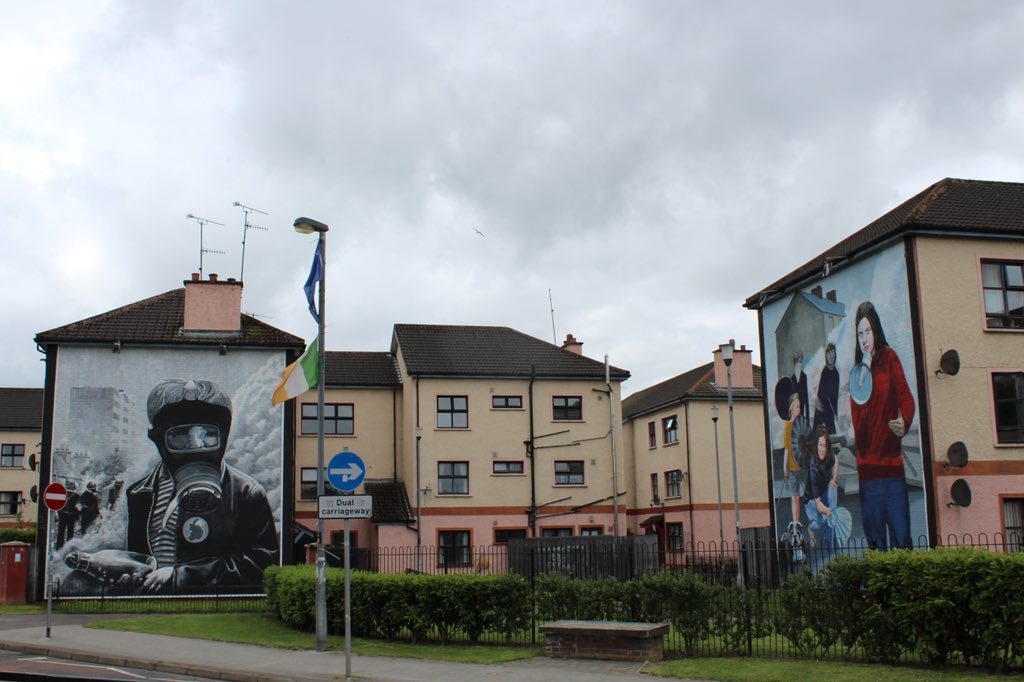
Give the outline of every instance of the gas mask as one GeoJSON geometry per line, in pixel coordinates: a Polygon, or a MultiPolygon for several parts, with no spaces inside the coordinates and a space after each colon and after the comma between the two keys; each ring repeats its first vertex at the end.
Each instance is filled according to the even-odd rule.
{"type": "Polygon", "coordinates": [[[223,495],[221,487],[222,461],[231,422],[231,414],[228,399],[213,384],[214,395],[200,397],[200,392],[193,381],[183,382],[181,399],[168,401],[153,416],[149,436],[160,452],[163,463],[174,479],[177,504],[184,512],[203,513],[211,511],[219,505],[223,495]]]}

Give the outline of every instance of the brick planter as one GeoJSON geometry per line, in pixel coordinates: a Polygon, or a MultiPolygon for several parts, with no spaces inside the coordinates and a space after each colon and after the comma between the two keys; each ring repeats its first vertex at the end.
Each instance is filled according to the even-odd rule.
{"type": "Polygon", "coordinates": [[[540,632],[545,635],[545,655],[549,657],[641,661],[661,661],[664,656],[663,637],[669,630],[669,624],[563,620],[540,625],[540,632]]]}

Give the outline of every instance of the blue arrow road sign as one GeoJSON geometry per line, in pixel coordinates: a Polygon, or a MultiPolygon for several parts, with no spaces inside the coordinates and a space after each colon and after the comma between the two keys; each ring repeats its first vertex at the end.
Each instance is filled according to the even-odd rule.
{"type": "Polygon", "coordinates": [[[347,492],[355,490],[363,481],[365,474],[365,466],[361,458],[355,452],[343,451],[333,456],[327,466],[327,480],[339,491],[347,492]]]}

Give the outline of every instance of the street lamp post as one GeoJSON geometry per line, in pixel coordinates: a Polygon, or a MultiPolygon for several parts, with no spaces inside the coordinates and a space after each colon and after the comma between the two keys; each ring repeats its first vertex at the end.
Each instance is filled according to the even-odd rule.
{"type": "MultiPolygon", "coordinates": [[[[730,437],[734,494],[734,509],[737,550],[739,550],[740,532],[740,519],[737,464],[735,438],[735,428],[731,366],[733,359],[734,345],[731,339],[729,343],[720,345],[720,352],[727,371],[727,398],[729,415],[730,437]]],[[[737,552],[737,583],[742,586],[743,582],[742,567],[739,554],[737,552]]]]}
{"type": "Polygon", "coordinates": [[[724,548],[724,527],[720,471],[720,461],[718,431],[717,427],[719,415],[719,409],[717,405],[713,405],[710,409],[712,419],[714,426],[715,456],[716,470],[716,487],[718,503],[718,513],[720,532],[720,544],[719,542],[720,553],[724,548]]]}
{"type": "MultiPolygon", "coordinates": [[[[296,232],[300,234],[318,234],[318,251],[320,262],[317,353],[318,372],[317,387],[318,421],[317,430],[317,494],[318,498],[324,495],[324,402],[325,362],[325,312],[326,234],[329,229],[328,225],[306,217],[300,217],[295,220],[293,225],[296,232]]],[[[317,524],[316,573],[315,592],[316,630],[316,651],[321,652],[326,649],[327,629],[324,535],[324,520],[318,517],[317,524]]]]}

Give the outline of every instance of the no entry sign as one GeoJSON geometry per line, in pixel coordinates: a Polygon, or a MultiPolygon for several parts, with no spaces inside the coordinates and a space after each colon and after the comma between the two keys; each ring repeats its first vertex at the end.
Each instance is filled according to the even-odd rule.
{"type": "Polygon", "coordinates": [[[48,485],[44,490],[43,495],[43,501],[46,507],[53,511],[59,511],[65,507],[68,498],[66,488],[61,483],[53,482],[48,485]]]}

